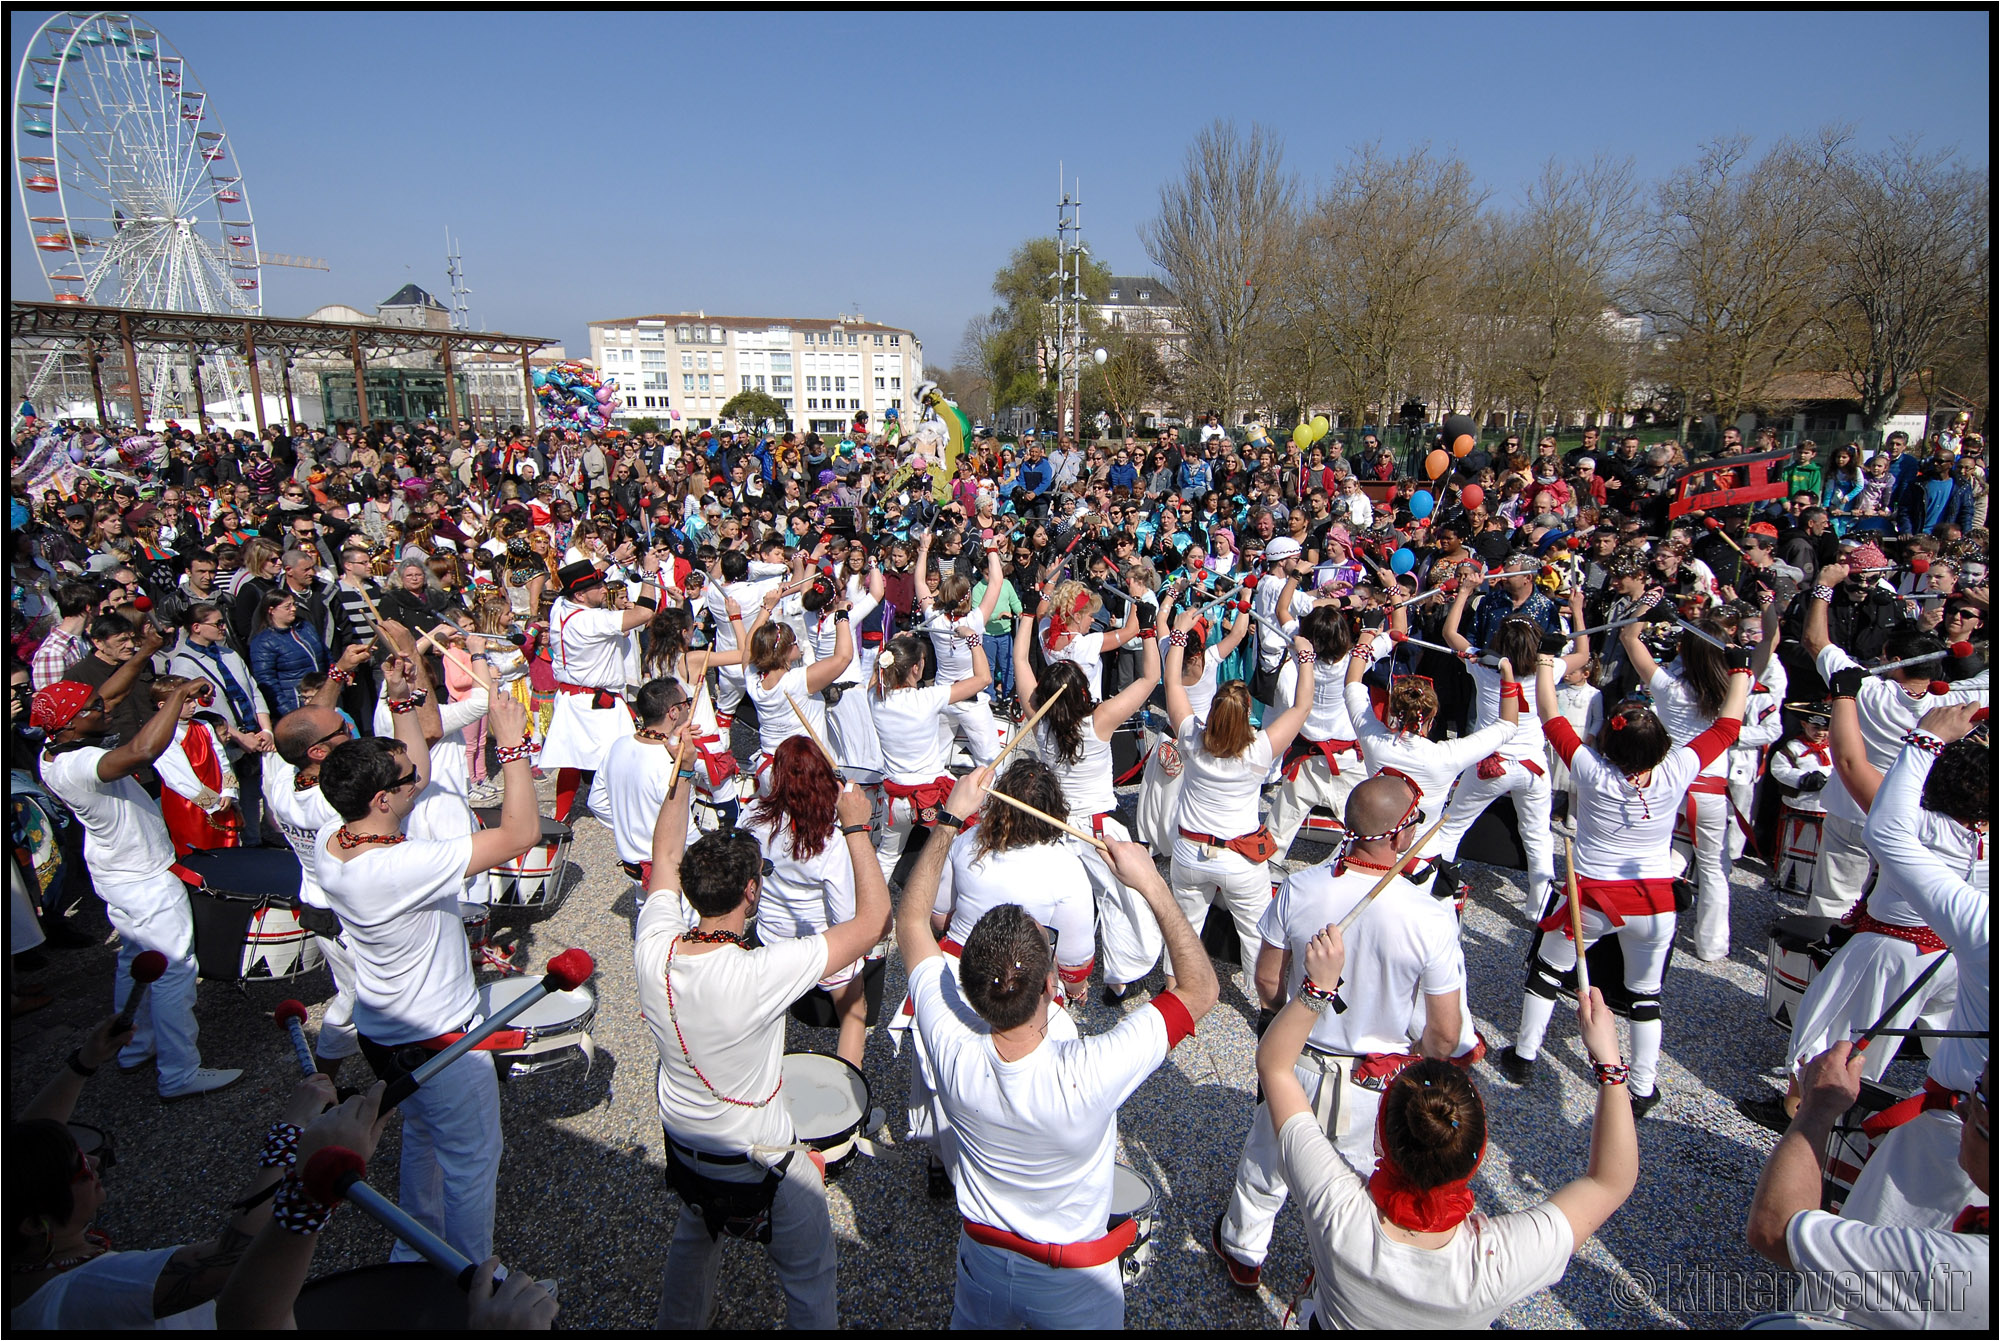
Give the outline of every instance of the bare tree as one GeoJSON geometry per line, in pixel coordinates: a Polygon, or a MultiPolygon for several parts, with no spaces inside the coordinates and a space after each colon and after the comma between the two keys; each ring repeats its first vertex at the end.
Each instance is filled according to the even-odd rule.
{"type": "Polygon", "coordinates": [[[1842,371],[1859,397],[1866,428],[1878,431],[1896,411],[1906,386],[1945,357],[1956,336],[1977,318],[1990,292],[1989,178],[1962,165],[1950,153],[1922,154],[1914,143],[1898,143],[1882,153],[1845,160],[1832,173],[1825,298],[1818,334],[1823,366],[1842,371]]]}
{"type": "Polygon", "coordinates": [[[1747,166],[1749,141],[1739,136],[1707,144],[1696,164],[1683,168],[1661,185],[1645,237],[1639,307],[1653,318],[1664,340],[1660,372],[1674,387],[1686,418],[1706,410],[1726,424],[1763,397],[1776,376],[1802,367],[1819,322],[1821,281],[1827,258],[1825,237],[1832,199],[1826,181],[1838,162],[1847,133],[1829,129],[1814,144],[1783,140],[1753,167],[1747,166]]]}
{"type": "Polygon", "coordinates": [[[1246,137],[1230,122],[1216,121],[1198,133],[1188,151],[1182,176],[1162,186],[1160,214],[1140,231],[1148,253],[1174,295],[1182,338],[1179,363],[1184,393],[1232,420],[1249,393],[1253,360],[1269,289],[1293,214],[1296,185],[1282,168],[1282,145],[1276,134],[1254,124],[1246,137]]]}

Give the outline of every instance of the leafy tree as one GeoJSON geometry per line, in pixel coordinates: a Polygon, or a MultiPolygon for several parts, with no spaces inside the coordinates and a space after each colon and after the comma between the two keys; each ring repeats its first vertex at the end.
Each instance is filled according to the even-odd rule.
{"type": "Polygon", "coordinates": [[[759,423],[767,421],[783,424],[788,416],[779,401],[764,391],[752,389],[739,392],[724,404],[720,413],[724,418],[731,418],[743,423],[759,423]]]}
{"type": "Polygon", "coordinates": [[[621,426],[634,435],[640,435],[651,432],[656,433],[662,429],[658,418],[642,417],[621,421],[621,426]]]}
{"type": "MultiPolygon", "coordinates": [[[[1060,261],[1057,239],[1039,236],[1022,243],[995,277],[991,288],[998,302],[989,313],[970,322],[961,345],[960,361],[984,376],[994,408],[1032,405],[1045,415],[1053,412],[1057,366],[1055,301],[1060,261]]],[[[1110,268],[1086,256],[1083,273],[1085,342],[1096,336],[1095,320],[1089,304],[1102,302],[1110,293],[1110,268]]]]}

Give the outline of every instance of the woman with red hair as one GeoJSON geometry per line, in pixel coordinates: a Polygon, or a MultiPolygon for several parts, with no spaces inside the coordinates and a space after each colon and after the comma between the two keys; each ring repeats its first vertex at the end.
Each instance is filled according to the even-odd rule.
{"type": "MultiPolygon", "coordinates": [[[[756,837],[772,870],[762,880],[757,912],[758,934],[763,941],[810,938],[855,916],[854,871],[845,844],[834,842],[840,781],[820,749],[804,736],[792,736],[780,743],[772,755],[764,793],[752,804],[742,827],[756,837]]],[[[866,1005],[862,971],[865,961],[858,960],[822,978],[817,987],[828,995],[840,1025],[836,1054],[860,1069],[866,1037],[866,1005]]]]}

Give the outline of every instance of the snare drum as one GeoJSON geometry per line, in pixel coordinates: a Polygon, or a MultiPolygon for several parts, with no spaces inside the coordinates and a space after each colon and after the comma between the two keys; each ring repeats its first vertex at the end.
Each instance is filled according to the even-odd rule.
{"type": "Polygon", "coordinates": [[[1158,1209],[1156,1193],[1148,1180],[1129,1165],[1117,1163],[1114,1167],[1110,1222],[1112,1228],[1127,1218],[1136,1222],[1137,1232],[1133,1242],[1119,1257],[1123,1284],[1129,1288],[1144,1275],[1152,1255],[1151,1241],[1158,1209]]]}
{"type": "MultiPolygon", "coordinates": [[[[568,892],[563,880],[573,831],[569,825],[546,816],[540,817],[541,839],[524,854],[490,871],[493,894],[491,912],[499,921],[511,923],[541,921],[553,915],[565,901],[568,892]]],[[[500,807],[478,809],[473,812],[483,828],[496,828],[500,822],[500,807]]]]}
{"type": "Polygon", "coordinates": [[[871,1092],[864,1074],[841,1057],[804,1051],[786,1054],[781,1061],[782,1088],[798,1141],[822,1153],[829,1176],[853,1158],[862,1129],[870,1114],[871,1092]]]}
{"type": "Polygon", "coordinates": [[[190,853],[172,868],[187,886],[195,930],[195,955],[200,976],[211,980],[234,981],[293,978],[321,967],[324,950],[299,920],[300,863],[295,853],[288,848],[213,849],[190,853]]]}
{"type": "Polygon", "coordinates": [[[1827,1142],[1822,1191],[1822,1210],[1837,1215],[1856,1184],[1862,1169],[1876,1148],[1877,1139],[1864,1130],[1863,1123],[1898,1102],[1901,1096],[1874,1082],[1863,1079],[1856,1105],[1836,1122],[1827,1142]]]}
{"type": "Polygon", "coordinates": [[[1858,1324],[1826,1315],[1790,1311],[1761,1314],[1742,1324],[1741,1330],[1758,1332],[1772,1330],[1831,1331],[1847,1330],[1851,1331],[1868,1330],[1858,1324]]]}
{"type": "MultiPolygon", "coordinates": [[[[594,1046],[588,1032],[595,1019],[596,1002],[588,986],[549,994],[510,1021],[504,1028],[519,1031],[525,1039],[518,1049],[493,1051],[494,1063],[500,1079],[507,1080],[546,1073],[580,1065],[587,1069],[594,1055],[594,1046]]],[[[514,978],[483,984],[478,988],[481,1015],[488,1018],[537,986],[540,978],[514,978]]]]}
{"type": "Polygon", "coordinates": [[[89,1124],[71,1121],[66,1125],[81,1154],[96,1159],[99,1172],[107,1171],[116,1166],[117,1160],[114,1143],[109,1132],[89,1124]]]}
{"type": "Polygon", "coordinates": [[[1802,895],[1810,893],[1821,840],[1824,815],[1817,811],[1806,811],[1784,806],[1780,823],[1780,861],[1775,882],[1777,888],[1785,892],[1802,895]]]}
{"type": "Polygon", "coordinates": [[[1837,947],[1829,939],[1829,931],[1838,924],[1831,918],[1787,915],[1774,921],[1768,935],[1765,1004],[1767,1018],[1788,1029],[1796,1022],[1800,1004],[1813,978],[1826,967],[1837,947]]]}
{"type": "Polygon", "coordinates": [[[355,1334],[395,1332],[400,1334],[467,1330],[468,1298],[452,1277],[427,1261],[383,1263],[344,1271],[306,1282],[299,1290],[292,1313],[301,1331],[355,1334]]]}

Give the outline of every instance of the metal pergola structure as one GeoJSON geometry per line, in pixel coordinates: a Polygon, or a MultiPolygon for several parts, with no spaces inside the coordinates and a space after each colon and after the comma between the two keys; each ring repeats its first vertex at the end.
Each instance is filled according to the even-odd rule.
{"type": "MultiPolygon", "coordinates": [[[[533,432],[535,398],[529,357],[554,339],[489,332],[156,310],[48,302],[9,301],[8,340],[13,354],[36,351],[71,354],[87,363],[99,420],[110,423],[102,375],[103,361],[115,352],[124,366],[133,421],[141,433],[147,430],[145,398],[138,370],[140,351],[184,354],[195,378],[197,410],[206,432],[207,413],[200,390],[200,358],[209,353],[230,353],[242,358],[248,370],[255,421],[260,436],[266,426],[259,361],[267,357],[279,360],[288,422],[298,422],[290,371],[298,356],[351,359],[358,389],[365,386],[368,359],[413,355],[435,356],[445,376],[448,415],[454,422],[460,415],[453,361],[456,352],[519,354],[529,432],[533,432]]],[[[357,395],[361,428],[370,424],[366,394],[357,395]]]]}

